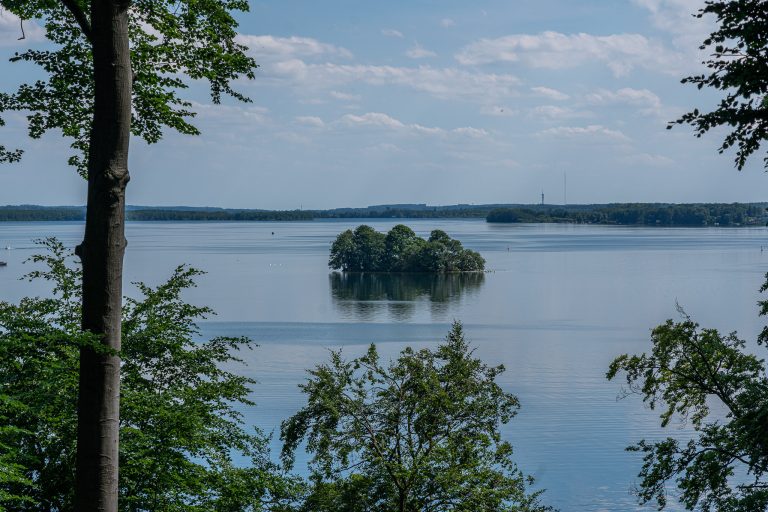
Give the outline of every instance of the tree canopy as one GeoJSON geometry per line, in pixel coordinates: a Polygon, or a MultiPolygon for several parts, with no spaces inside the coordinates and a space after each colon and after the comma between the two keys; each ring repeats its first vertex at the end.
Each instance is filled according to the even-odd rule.
{"type": "Polygon", "coordinates": [[[395,226],[386,234],[375,231],[372,227],[365,225],[358,226],[355,230],[347,230],[339,235],[332,245],[329,260],[329,268],[347,271],[364,272],[455,272],[480,271],[484,269],[485,259],[475,251],[464,249],[460,241],[450,238],[443,230],[433,230],[427,240],[417,236],[409,227],[401,224],[395,226]]]}
{"type": "MultiPolygon", "coordinates": [[[[16,52],[10,61],[32,63],[39,67],[41,78],[21,85],[13,92],[0,92],[0,125],[4,112],[15,111],[25,113],[30,137],[36,138],[53,129],[72,140],[70,162],[87,181],[88,191],[84,239],[75,251],[82,261],[81,330],[98,335],[101,343],[80,345],[75,496],[76,507],[81,511],[117,512],[119,488],[120,369],[123,256],[125,249],[125,191],[130,178],[128,162],[130,136],[139,136],[149,143],[158,142],[165,126],[187,134],[199,133],[189,121],[193,114],[191,101],[180,96],[192,81],[208,81],[213,103],[219,103],[224,94],[245,102],[249,100],[229,85],[238,77],[254,78],[255,61],[245,54],[246,48],[237,42],[236,21],[231,12],[248,10],[248,0],[0,0],[0,6],[23,19],[32,19],[42,24],[49,44],[16,52]]],[[[0,162],[12,162],[20,159],[22,150],[0,147],[0,162]]]]}
{"type": "MultiPolygon", "coordinates": [[[[132,73],[131,133],[150,143],[159,142],[165,126],[186,134],[199,134],[198,130],[190,121],[195,115],[192,102],[181,94],[194,81],[208,82],[213,103],[219,103],[225,94],[242,101],[249,101],[247,97],[232,88],[230,83],[240,76],[253,78],[256,62],[245,53],[247,48],[235,40],[237,24],[232,12],[248,11],[247,0],[220,0],[207,2],[155,0],[135,0],[128,3],[130,54],[132,73]]],[[[68,160],[82,175],[86,175],[95,99],[93,52],[94,37],[91,16],[91,0],[0,0],[0,6],[23,19],[36,20],[43,25],[49,45],[17,51],[11,58],[11,62],[29,62],[41,68],[45,77],[32,83],[23,83],[13,92],[0,92],[0,112],[18,111],[27,113],[30,137],[39,138],[48,131],[60,130],[65,137],[71,138],[74,153],[68,160]]],[[[17,161],[22,155],[22,150],[0,147],[0,161],[17,161]]]]}
{"type": "Polygon", "coordinates": [[[311,456],[311,489],[302,509],[307,512],[363,512],[541,511],[550,510],[539,503],[540,492],[529,492],[528,485],[532,480],[525,477],[512,460],[512,447],[500,434],[499,427],[512,419],[520,408],[517,398],[499,387],[495,378],[505,370],[502,366],[489,367],[473,356],[473,351],[465,340],[461,324],[456,321],[444,342],[435,350],[406,348],[389,364],[382,362],[374,345],[361,357],[346,362],[340,352],[332,352],[330,362],[317,366],[301,389],[307,396],[307,404],[295,415],[283,423],[281,436],[285,441],[283,459],[290,465],[296,450],[304,440],[311,456]]]}
{"type": "MultiPolygon", "coordinates": [[[[239,362],[237,351],[254,347],[250,339],[223,337],[198,342],[196,321],[212,314],[210,309],[185,303],[181,295],[201,272],[187,267],[177,267],[168,281],[155,288],[138,283],[141,299],[128,299],[123,311],[124,349],[122,353],[120,447],[119,511],[167,510],[172,511],[213,510],[260,511],[292,491],[296,482],[283,476],[277,465],[270,462],[266,434],[245,428],[237,408],[254,405],[248,398],[253,381],[225,369],[239,362]]],[[[25,298],[18,304],[0,303],[0,509],[29,512],[74,510],[73,498],[79,346],[85,343],[98,345],[98,338],[79,331],[79,271],[68,265],[65,248],[51,239],[45,243],[52,253],[34,258],[47,266],[29,276],[49,280],[54,286],[53,298],[25,298]]]]}
{"type": "MultiPolygon", "coordinates": [[[[765,360],[749,352],[744,340],[738,338],[735,332],[724,335],[713,329],[702,329],[684,313],[683,321],[677,322],[669,321],[653,329],[651,354],[623,355],[612,362],[608,374],[609,380],[624,372],[628,392],[639,394],[652,409],[661,408],[661,426],[666,427],[675,416],[689,421],[697,435],[686,442],[670,437],[660,441],[642,441],[628,449],[643,453],[644,461],[640,475],[639,497],[642,502],[656,501],[661,509],[667,505],[667,486],[674,482],[679,490],[682,503],[690,510],[729,512],[748,512],[768,509],[768,374],[765,360]]],[[[761,345],[768,343],[768,327],[764,327],[757,341],[761,345]]],[[[768,314],[768,300],[760,301],[760,315],[768,314]]],[[[760,291],[768,291],[768,274],[766,282],[760,291]]]]}
{"type": "MultiPolygon", "coordinates": [[[[714,109],[704,113],[697,108],[669,124],[689,124],[693,126],[696,136],[700,137],[713,128],[724,126],[730,129],[719,149],[720,154],[731,148],[736,147],[735,165],[739,170],[743,169],[750,155],[756,152],[768,137],[768,45],[768,3],[764,0],[708,0],[696,15],[699,19],[711,15],[716,16],[717,28],[702,42],[700,49],[708,52],[709,58],[703,62],[710,72],[685,77],[682,82],[696,85],[700,89],[707,87],[723,91],[725,95],[714,109]]],[[[764,166],[768,171],[768,154],[764,159],[764,166]]]]}

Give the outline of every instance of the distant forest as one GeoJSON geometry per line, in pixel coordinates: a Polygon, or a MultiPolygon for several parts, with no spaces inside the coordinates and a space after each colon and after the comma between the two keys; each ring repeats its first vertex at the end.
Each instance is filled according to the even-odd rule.
{"type": "MultiPolygon", "coordinates": [[[[733,204],[713,203],[679,204],[649,203],[617,203],[581,205],[527,205],[513,204],[429,206],[424,204],[379,205],[362,208],[341,208],[325,210],[268,210],[191,207],[158,207],[128,206],[126,214],[129,221],[303,221],[327,218],[373,219],[378,218],[404,219],[409,218],[483,218],[492,223],[573,223],[660,226],[755,226],[768,224],[767,203],[733,204]]],[[[0,206],[0,221],[84,221],[85,207],[47,207],[31,205],[0,206]]]]}
{"type": "Polygon", "coordinates": [[[768,218],[764,204],[651,204],[639,203],[630,204],[593,205],[593,208],[575,209],[555,207],[547,209],[513,208],[500,208],[492,210],[487,217],[489,223],[568,223],[658,226],[749,226],[766,225],[768,218]]]}

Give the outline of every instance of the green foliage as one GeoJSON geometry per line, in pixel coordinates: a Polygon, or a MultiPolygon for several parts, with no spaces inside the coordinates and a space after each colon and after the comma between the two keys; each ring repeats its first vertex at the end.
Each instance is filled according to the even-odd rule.
{"type": "MultiPolygon", "coordinates": [[[[0,163],[9,163],[18,162],[21,158],[23,151],[21,150],[8,150],[4,145],[0,144],[0,163]]],[[[0,117],[0,127],[5,126],[5,121],[0,117]]]]}
{"type": "MultiPolygon", "coordinates": [[[[253,347],[250,339],[222,337],[200,342],[195,321],[212,314],[208,308],[189,305],[180,296],[201,272],[181,265],[166,283],[154,288],[138,283],[141,299],[127,299],[124,310],[121,388],[120,449],[120,511],[164,510],[169,511],[260,511],[294,490],[295,482],[288,479],[270,462],[265,434],[246,431],[236,407],[252,404],[247,397],[253,381],[223,369],[239,361],[235,351],[253,347]],[[234,458],[248,460],[246,465],[235,464],[234,458]]],[[[80,271],[67,265],[67,252],[58,241],[46,240],[50,254],[33,258],[47,267],[28,276],[47,279],[54,285],[53,299],[25,298],[17,305],[0,302],[0,415],[4,426],[0,431],[0,510],[29,511],[72,510],[76,429],[76,409],[80,347],[86,343],[99,348],[99,340],[79,332],[80,271]]]]}
{"type": "Polygon", "coordinates": [[[352,235],[352,243],[355,250],[352,254],[352,262],[353,268],[359,271],[380,271],[384,269],[386,255],[385,236],[366,225],[361,225],[355,229],[352,235]]]}
{"type": "MultiPolygon", "coordinates": [[[[179,94],[190,85],[185,79],[208,81],[213,102],[219,103],[223,94],[248,102],[246,97],[231,88],[230,83],[241,76],[252,78],[256,63],[244,53],[246,48],[235,40],[237,24],[231,12],[248,10],[248,1],[242,0],[194,1],[189,0],[134,0],[129,11],[129,33],[133,76],[132,133],[150,143],[159,141],[165,126],[186,134],[197,134],[198,130],[188,120],[194,116],[191,103],[179,94]]],[[[43,49],[30,49],[14,54],[10,61],[33,63],[41,68],[47,78],[20,85],[14,93],[0,93],[0,112],[21,111],[27,114],[30,138],[39,138],[47,131],[57,129],[73,140],[71,146],[76,152],[68,161],[84,175],[94,104],[92,51],[88,16],[91,0],[52,1],[48,0],[0,0],[0,6],[25,19],[37,19],[44,25],[47,39],[53,44],[43,49]]],[[[0,145],[0,161],[17,161],[21,152],[7,150],[0,145]]]]}
{"type": "Polygon", "coordinates": [[[551,222],[574,223],[660,226],[706,226],[759,225],[765,223],[766,217],[764,209],[757,205],[735,203],[731,204],[708,203],[696,204],[658,204],[638,203],[622,204],[606,205],[573,205],[565,207],[511,208],[498,208],[491,211],[485,219],[490,223],[547,223],[551,222]]]}
{"type": "Polygon", "coordinates": [[[400,272],[405,271],[411,266],[414,259],[424,245],[423,240],[417,236],[413,230],[407,226],[399,224],[390,229],[385,238],[385,247],[386,253],[385,266],[394,272],[400,272]]]}
{"type": "MultiPolygon", "coordinates": [[[[627,449],[644,455],[639,493],[642,504],[655,500],[661,509],[667,505],[667,485],[674,481],[679,488],[681,501],[690,510],[733,512],[749,512],[768,509],[768,383],[765,361],[745,351],[745,342],[734,333],[722,335],[715,329],[702,329],[686,315],[681,322],[668,321],[652,330],[652,353],[636,356],[622,355],[612,362],[607,377],[612,379],[622,372],[626,375],[627,393],[638,393],[652,409],[661,408],[661,425],[666,427],[676,415],[690,422],[698,435],[685,443],[672,438],[654,442],[643,441],[627,449]]],[[[768,341],[768,327],[760,334],[759,343],[764,344],[768,341]]],[[[761,301],[761,315],[768,313],[768,301],[761,301]]],[[[761,290],[768,289],[768,280],[761,290]]]]}
{"type": "MultiPolygon", "coordinates": [[[[710,70],[709,74],[694,75],[684,78],[681,82],[694,84],[700,89],[707,87],[723,91],[725,95],[714,110],[703,113],[697,109],[685,114],[670,125],[687,123],[693,125],[696,137],[700,137],[713,128],[724,126],[731,128],[719,149],[720,154],[736,145],[735,166],[741,171],[749,156],[759,150],[760,146],[768,137],[768,78],[765,71],[768,66],[768,3],[764,0],[708,0],[696,16],[700,18],[710,15],[716,16],[718,28],[705,39],[700,47],[710,57],[702,63],[710,70]]],[[[764,159],[765,167],[768,171],[768,155],[764,159]]]]}
{"type": "Polygon", "coordinates": [[[23,410],[23,406],[5,394],[0,394],[0,512],[8,508],[15,509],[31,503],[32,499],[27,491],[32,483],[24,474],[24,466],[17,462],[23,457],[17,447],[7,444],[6,440],[30,435],[28,431],[17,428],[11,424],[11,417],[23,410]]]}
{"type": "Polygon", "coordinates": [[[488,208],[483,206],[467,206],[463,205],[431,207],[424,205],[415,205],[410,207],[404,206],[374,206],[363,208],[340,208],[315,211],[316,218],[346,218],[350,219],[371,218],[462,218],[481,218],[488,214],[488,208]]]}
{"type": "Polygon", "coordinates": [[[298,210],[284,211],[216,209],[212,210],[179,210],[157,209],[150,209],[146,210],[129,210],[126,214],[127,220],[132,221],[306,221],[314,218],[311,212],[298,210]]]}
{"type": "MultiPolygon", "coordinates": [[[[314,218],[312,212],[299,210],[285,211],[253,210],[207,208],[193,209],[195,208],[170,209],[158,208],[136,209],[129,207],[126,213],[126,220],[131,221],[287,221],[310,220],[314,218]]],[[[51,207],[29,206],[0,206],[0,221],[81,221],[85,219],[85,207],[51,207]]]]}
{"type": "Polygon", "coordinates": [[[332,244],[329,262],[329,268],[358,272],[457,272],[480,271],[484,269],[485,260],[475,251],[464,249],[460,241],[452,239],[442,230],[433,230],[428,240],[421,239],[406,225],[396,225],[385,235],[366,225],[362,225],[353,230],[348,230],[340,234],[332,244]]]}
{"type": "Polygon", "coordinates": [[[306,440],[306,450],[311,454],[312,488],[302,510],[311,511],[421,512],[440,511],[539,511],[548,509],[539,504],[539,493],[527,493],[528,478],[524,477],[512,460],[512,446],[501,438],[499,426],[512,420],[519,407],[517,398],[501,389],[495,381],[504,370],[502,366],[488,367],[475,357],[464,337],[461,324],[455,323],[444,343],[435,350],[406,348],[394,362],[383,364],[373,344],[364,356],[348,361],[344,360],[340,352],[333,352],[329,363],[320,365],[310,372],[310,379],[300,387],[307,396],[307,405],[283,424],[281,436],[285,442],[283,456],[288,465],[292,464],[295,450],[306,440]]]}

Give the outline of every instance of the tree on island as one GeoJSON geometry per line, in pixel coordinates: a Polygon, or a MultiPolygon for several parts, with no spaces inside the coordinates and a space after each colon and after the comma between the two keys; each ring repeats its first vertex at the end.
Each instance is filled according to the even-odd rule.
{"type": "Polygon", "coordinates": [[[307,396],[307,405],[283,424],[281,436],[285,442],[283,457],[287,464],[292,465],[295,452],[304,441],[311,456],[311,487],[300,512],[463,512],[476,511],[499,512],[530,512],[552,510],[539,502],[541,492],[528,492],[532,478],[524,476],[512,460],[512,446],[501,438],[499,427],[512,419],[520,408],[517,398],[499,387],[495,380],[504,370],[503,366],[489,367],[473,356],[473,351],[465,340],[461,324],[456,321],[445,341],[435,350],[405,348],[394,362],[382,363],[375,345],[371,345],[366,355],[350,361],[343,360],[340,352],[332,352],[330,362],[310,370],[310,379],[300,387],[307,396]]]}
{"type": "MultiPolygon", "coordinates": [[[[756,152],[768,137],[768,78],[765,73],[768,68],[768,3],[764,0],[708,0],[695,16],[699,18],[714,14],[719,27],[704,40],[699,48],[708,52],[710,58],[702,63],[712,72],[686,77],[681,82],[694,84],[700,89],[706,87],[722,90],[725,94],[715,109],[709,112],[702,112],[697,108],[669,124],[668,129],[677,124],[690,124],[694,127],[696,136],[700,137],[712,129],[723,126],[731,129],[718,150],[720,154],[732,147],[737,146],[735,161],[737,169],[742,170],[750,155],[756,152]]],[[[764,166],[768,171],[768,155],[764,159],[764,166]]]]}
{"type": "Polygon", "coordinates": [[[357,272],[468,272],[484,270],[485,260],[479,253],[468,249],[464,249],[460,241],[450,238],[443,230],[433,230],[427,240],[417,236],[409,227],[401,224],[395,226],[386,234],[375,231],[372,227],[365,225],[358,226],[354,231],[348,230],[338,235],[331,248],[329,263],[330,269],[357,272]]]}
{"type": "MultiPolygon", "coordinates": [[[[81,329],[101,338],[99,350],[87,344],[81,348],[78,406],[77,476],[75,499],[77,511],[117,511],[122,275],[124,250],[125,190],[129,180],[128,163],[129,138],[135,134],[151,144],[160,140],[164,126],[191,135],[199,132],[188,120],[194,115],[191,102],[181,98],[178,93],[189,86],[185,78],[208,81],[214,104],[225,94],[247,102],[247,98],[232,89],[229,83],[241,76],[252,78],[255,63],[235,40],[237,23],[230,12],[248,10],[247,0],[176,1],[150,0],[0,0],[0,6],[21,18],[41,20],[50,44],[40,49],[28,49],[14,55],[11,61],[37,64],[44,74],[37,82],[21,84],[14,93],[0,93],[0,113],[17,110],[27,114],[30,136],[37,139],[50,130],[59,130],[73,141],[71,146],[76,153],[68,160],[87,181],[88,191],[85,237],[77,252],[83,264],[81,329]]],[[[22,152],[0,146],[0,161],[17,161],[22,152]]]]}

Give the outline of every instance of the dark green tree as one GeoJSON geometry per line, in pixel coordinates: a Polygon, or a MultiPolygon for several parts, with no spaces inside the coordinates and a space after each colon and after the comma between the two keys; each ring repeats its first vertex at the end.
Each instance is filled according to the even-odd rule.
{"type": "Polygon", "coordinates": [[[366,225],[360,225],[354,231],[348,230],[340,234],[332,244],[329,261],[329,268],[358,272],[429,272],[434,273],[483,271],[485,260],[475,251],[464,249],[460,241],[451,238],[443,230],[434,230],[427,241],[419,237],[406,225],[396,225],[385,235],[366,225]]]}
{"type": "MultiPolygon", "coordinates": [[[[697,108],[669,124],[669,129],[675,124],[691,124],[694,128],[696,136],[700,137],[713,128],[724,126],[730,129],[719,149],[720,154],[732,147],[736,147],[735,166],[741,171],[749,156],[756,152],[768,137],[768,31],[768,3],[764,0],[708,0],[695,16],[701,18],[711,15],[716,16],[717,28],[701,44],[700,49],[706,51],[710,58],[703,62],[710,72],[684,78],[681,82],[694,84],[700,89],[707,87],[723,91],[725,95],[711,112],[702,112],[697,108]]],[[[768,171],[768,155],[763,162],[768,171]]]]}
{"type": "MultiPolygon", "coordinates": [[[[294,492],[295,482],[287,478],[269,458],[266,435],[246,429],[238,409],[253,405],[248,398],[253,381],[227,370],[239,362],[237,351],[252,349],[252,342],[245,338],[222,337],[201,341],[195,322],[213,313],[208,308],[189,305],[181,296],[200,272],[187,267],[178,267],[168,281],[155,288],[138,283],[141,299],[128,299],[123,310],[124,347],[122,351],[120,448],[119,510],[126,512],[153,511],[262,511],[279,504],[284,496],[294,492]]],[[[59,242],[47,241],[52,254],[34,258],[47,268],[32,273],[30,277],[47,279],[55,286],[52,299],[26,298],[18,304],[0,303],[0,508],[20,512],[63,512],[80,510],[75,503],[76,413],[80,347],[85,343],[100,348],[100,337],[79,330],[80,272],[66,263],[66,251],[59,242]]]]}
{"type": "Polygon", "coordinates": [[[12,422],[12,417],[24,409],[24,404],[19,404],[12,397],[0,393],[0,512],[8,509],[18,509],[30,504],[32,499],[28,491],[32,483],[25,475],[25,467],[18,462],[22,457],[21,451],[18,447],[7,443],[8,439],[18,438],[22,435],[29,435],[29,432],[14,426],[12,422]]]}
{"type": "MultiPolygon", "coordinates": [[[[129,180],[128,153],[130,136],[135,134],[150,143],[158,142],[165,126],[190,135],[199,132],[188,120],[193,114],[190,103],[179,95],[189,85],[185,79],[208,81],[215,104],[225,95],[248,100],[229,86],[239,76],[253,77],[254,62],[235,40],[237,24],[231,12],[248,10],[247,0],[95,0],[0,0],[0,6],[24,19],[36,19],[43,25],[50,44],[42,49],[29,49],[13,54],[11,61],[33,63],[40,68],[41,78],[32,83],[24,83],[13,93],[0,93],[0,112],[19,111],[27,114],[30,136],[37,139],[50,130],[58,130],[71,139],[75,153],[68,161],[87,179],[88,195],[84,240],[77,251],[83,263],[81,329],[99,335],[106,350],[95,350],[86,344],[81,350],[78,408],[78,435],[76,496],[78,511],[117,511],[119,420],[122,274],[124,250],[125,190],[129,180]]],[[[0,148],[0,161],[15,161],[20,157],[20,151],[0,148]]]]}
{"type": "Polygon", "coordinates": [[[529,478],[525,478],[512,459],[512,446],[500,435],[499,426],[512,420],[519,407],[517,398],[499,387],[495,380],[504,370],[503,366],[489,367],[473,356],[473,351],[465,340],[461,324],[455,322],[444,343],[435,350],[406,348],[394,362],[382,363],[374,344],[363,357],[346,362],[339,352],[332,352],[330,361],[310,371],[310,379],[300,387],[307,396],[307,405],[283,424],[281,436],[285,442],[283,456],[288,465],[292,463],[295,450],[306,440],[306,450],[311,454],[312,489],[303,510],[316,512],[347,511],[387,512],[512,511],[539,511],[548,509],[539,504],[539,492],[528,493],[529,478]]]}
{"type": "Polygon", "coordinates": [[[420,266],[424,271],[437,272],[480,271],[484,269],[484,259],[474,251],[464,249],[460,241],[451,238],[443,230],[433,230],[426,244],[422,247],[418,257],[420,266]]]}
{"type": "Polygon", "coordinates": [[[354,260],[355,268],[359,271],[366,272],[377,272],[383,270],[386,255],[385,238],[385,234],[375,231],[372,227],[365,225],[361,225],[356,228],[353,233],[353,241],[355,249],[355,256],[354,260]]]}
{"type": "MultiPolygon", "coordinates": [[[[749,352],[744,341],[734,333],[723,335],[714,329],[702,329],[680,310],[684,316],[681,322],[668,321],[652,330],[652,353],[632,356],[622,355],[612,362],[607,376],[611,380],[621,373],[625,374],[627,387],[625,393],[639,394],[652,409],[661,408],[661,426],[666,427],[676,416],[690,422],[697,436],[686,442],[671,438],[653,442],[643,441],[627,449],[643,453],[644,461],[640,475],[639,498],[642,503],[656,501],[660,509],[667,505],[667,488],[673,482],[678,486],[682,503],[690,510],[730,512],[751,512],[768,510],[768,379],[765,360],[749,352]]],[[[757,339],[760,345],[768,344],[768,326],[757,339]]],[[[768,301],[760,301],[760,315],[768,314],[768,301]]],[[[768,278],[761,291],[768,290],[768,278]]]]}
{"type": "Polygon", "coordinates": [[[386,267],[393,272],[402,272],[406,271],[413,266],[413,261],[416,256],[424,244],[424,240],[416,235],[410,227],[401,224],[397,224],[387,234],[385,239],[386,261],[386,267]]]}
{"type": "Polygon", "coordinates": [[[329,262],[329,267],[335,269],[348,270],[355,269],[357,257],[354,236],[352,230],[348,229],[337,236],[331,247],[329,262]]]}

